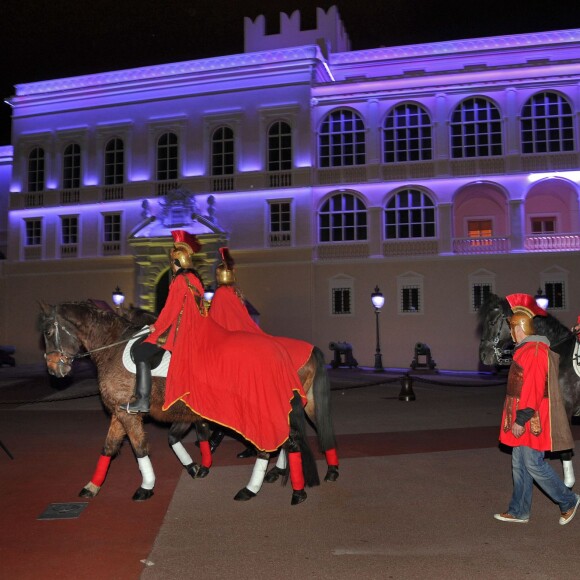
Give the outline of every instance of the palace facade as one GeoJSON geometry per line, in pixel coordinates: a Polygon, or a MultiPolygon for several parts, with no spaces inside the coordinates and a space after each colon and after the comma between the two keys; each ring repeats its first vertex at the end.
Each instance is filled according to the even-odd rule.
{"type": "Polygon", "coordinates": [[[154,311],[160,308],[167,293],[170,229],[186,229],[198,235],[205,246],[196,259],[207,286],[211,286],[220,245],[228,245],[236,261],[239,285],[258,312],[265,331],[312,341],[328,354],[329,341],[348,341],[360,365],[374,366],[378,325],[384,366],[409,368],[417,341],[428,344],[439,369],[478,370],[477,308],[488,293],[543,292],[550,299],[550,312],[570,326],[580,312],[580,222],[578,197],[580,178],[580,29],[353,51],[336,8],[317,11],[317,29],[300,30],[300,14],[281,15],[279,34],[266,35],[264,17],[245,21],[245,53],[19,85],[12,99],[12,143],[0,150],[0,302],[0,344],[14,345],[18,362],[39,362],[42,352],[36,327],[37,301],[107,299],[118,285],[129,303],[154,311]],[[370,298],[377,286],[387,299],[377,315],[370,298]]]}

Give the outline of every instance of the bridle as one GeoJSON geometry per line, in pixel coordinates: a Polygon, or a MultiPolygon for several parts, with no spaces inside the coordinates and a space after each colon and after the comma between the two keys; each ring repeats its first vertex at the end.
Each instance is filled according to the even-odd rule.
{"type": "Polygon", "coordinates": [[[59,366],[70,366],[75,359],[80,358],[86,354],[81,355],[77,354],[80,349],[81,343],[78,338],[69,331],[66,327],[59,323],[57,316],[57,312],[56,307],[53,307],[52,316],[53,320],[50,326],[54,327],[54,339],[47,336],[47,331],[44,332],[45,343],[48,344],[49,340],[54,342],[55,346],[55,350],[45,352],[44,357],[47,362],[50,355],[57,355],[57,361],[51,359],[50,363],[59,366]],[[62,345],[61,336],[61,332],[69,336],[77,345],[77,350],[75,354],[66,353],[62,345]]]}
{"type": "Polygon", "coordinates": [[[504,324],[507,324],[507,320],[506,316],[501,312],[494,320],[489,323],[490,327],[496,326],[498,319],[501,319],[495,336],[491,341],[492,348],[498,364],[501,365],[508,365],[511,363],[511,359],[507,358],[503,358],[503,351],[498,346],[502,330],[504,324]]]}

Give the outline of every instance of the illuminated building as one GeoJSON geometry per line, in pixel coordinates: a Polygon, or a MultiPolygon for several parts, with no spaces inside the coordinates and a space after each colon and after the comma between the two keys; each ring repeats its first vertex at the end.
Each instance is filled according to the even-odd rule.
{"type": "Polygon", "coordinates": [[[300,14],[281,15],[281,33],[266,36],[264,17],[245,21],[245,52],[241,54],[19,85],[10,101],[13,108],[13,146],[0,152],[0,169],[11,166],[5,234],[8,259],[0,262],[3,320],[0,342],[14,344],[24,361],[38,358],[37,342],[31,335],[37,298],[53,303],[68,299],[105,298],[120,284],[129,303],[155,310],[165,290],[170,229],[183,228],[198,233],[205,242],[199,265],[207,285],[211,282],[219,245],[228,244],[236,261],[239,284],[261,314],[261,324],[270,333],[304,338],[324,348],[331,341],[348,341],[361,365],[372,366],[374,315],[369,298],[377,283],[387,299],[381,317],[385,366],[409,367],[416,341],[429,343],[440,368],[477,369],[476,308],[487,293],[535,292],[539,286],[550,297],[552,312],[566,323],[574,323],[580,306],[578,185],[580,181],[580,29],[350,51],[349,40],[335,7],[325,12],[319,9],[317,30],[300,31],[300,14]]]}

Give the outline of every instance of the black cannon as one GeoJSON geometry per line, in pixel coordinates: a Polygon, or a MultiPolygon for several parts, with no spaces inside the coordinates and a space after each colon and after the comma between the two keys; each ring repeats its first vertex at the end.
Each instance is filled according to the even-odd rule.
{"type": "Polygon", "coordinates": [[[329,345],[330,350],[334,352],[334,358],[331,364],[332,368],[337,368],[341,366],[354,367],[358,367],[358,363],[352,353],[352,345],[346,342],[330,342],[329,345]]]}
{"type": "Polygon", "coordinates": [[[413,370],[420,368],[427,368],[431,370],[435,369],[436,365],[435,361],[432,358],[430,347],[424,343],[419,342],[415,343],[414,356],[413,360],[410,365],[413,370]]]}
{"type": "Polygon", "coordinates": [[[16,365],[14,357],[12,356],[15,352],[15,348],[11,346],[6,346],[0,345],[0,366],[7,365],[13,367],[16,365]]]}

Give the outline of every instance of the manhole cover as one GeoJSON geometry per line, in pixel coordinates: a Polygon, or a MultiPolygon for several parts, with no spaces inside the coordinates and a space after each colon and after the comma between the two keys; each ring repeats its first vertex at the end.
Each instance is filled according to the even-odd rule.
{"type": "Polygon", "coordinates": [[[78,518],[82,512],[87,506],[89,502],[74,502],[72,503],[58,503],[50,504],[47,508],[37,519],[42,520],[69,519],[78,518]]]}

